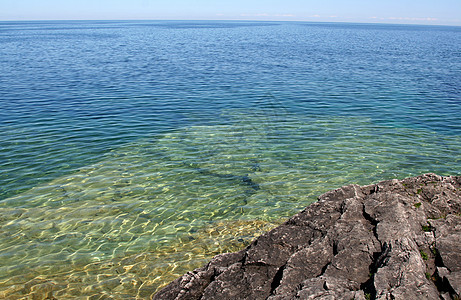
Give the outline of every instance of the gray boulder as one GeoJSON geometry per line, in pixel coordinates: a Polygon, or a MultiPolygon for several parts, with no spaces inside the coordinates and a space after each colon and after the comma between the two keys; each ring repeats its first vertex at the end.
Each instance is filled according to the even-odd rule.
{"type": "Polygon", "coordinates": [[[461,176],[442,177],[431,173],[399,181],[395,179],[367,186],[350,185],[325,193],[314,203],[278,227],[254,240],[247,248],[235,253],[222,254],[215,257],[205,266],[183,275],[154,295],[151,299],[268,299],[272,300],[291,299],[459,299],[461,291],[461,176]]]}

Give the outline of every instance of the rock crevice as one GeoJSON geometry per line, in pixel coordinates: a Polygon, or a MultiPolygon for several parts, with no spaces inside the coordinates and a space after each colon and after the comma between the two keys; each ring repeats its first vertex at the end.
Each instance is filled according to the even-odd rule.
{"type": "Polygon", "coordinates": [[[291,218],[283,224],[259,237],[245,249],[238,252],[218,255],[203,267],[182,276],[154,295],[153,299],[359,299],[459,299],[461,291],[461,203],[461,176],[442,177],[432,173],[401,180],[390,180],[367,186],[349,185],[323,194],[319,200],[291,218]]]}

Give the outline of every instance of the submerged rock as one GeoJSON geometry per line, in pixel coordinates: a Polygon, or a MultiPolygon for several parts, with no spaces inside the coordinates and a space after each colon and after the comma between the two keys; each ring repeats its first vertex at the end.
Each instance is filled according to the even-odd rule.
{"type": "Polygon", "coordinates": [[[443,177],[431,173],[421,176],[399,180],[394,179],[367,186],[350,185],[323,194],[319,200],[281,225],[256,239],[246,248],[238,252],[219,255],[215,257],[206,265],[182,276],[154,295],[153,299],[367,299],[457,299],[461,295],[461,176],[443,177]]]}

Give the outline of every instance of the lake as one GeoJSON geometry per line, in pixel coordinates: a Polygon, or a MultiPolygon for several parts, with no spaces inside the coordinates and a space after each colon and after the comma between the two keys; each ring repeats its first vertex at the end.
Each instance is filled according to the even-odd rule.
{"type": "Polygon", "coordinates": [[[133,297],[146,298],[167,282],[205,263],[215,254],[242,249],[256,236],[272,228],[314,201],[321,193],[348,184],[369,184],[382,180],[412,176],[432,172],[442,175],[461,175],[461,27],[337,23],[213,21],[32,21],[28,22],[0,22],[0,255],[0,296],[7,299],[52,294],[59,299],[111,296],[117,299],[133,297]]]}

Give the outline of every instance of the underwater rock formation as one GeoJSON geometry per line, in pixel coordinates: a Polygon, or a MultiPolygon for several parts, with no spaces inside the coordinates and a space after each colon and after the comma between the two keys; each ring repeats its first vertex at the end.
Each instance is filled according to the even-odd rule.
{"type": "Polygon", "coordinates": [[[401,180],[394,179],[367,186],[349,185],[326,193],[319,197],[319,201],[311,205],[278,227],[262,235],[241,251],[216,256],[207,265],[186,274],[171,283],[152,297],[156,299],[356,299],[458,299],[461,292],[461,176],[442,177],[434,174],[427,174],[401,180]]]}

